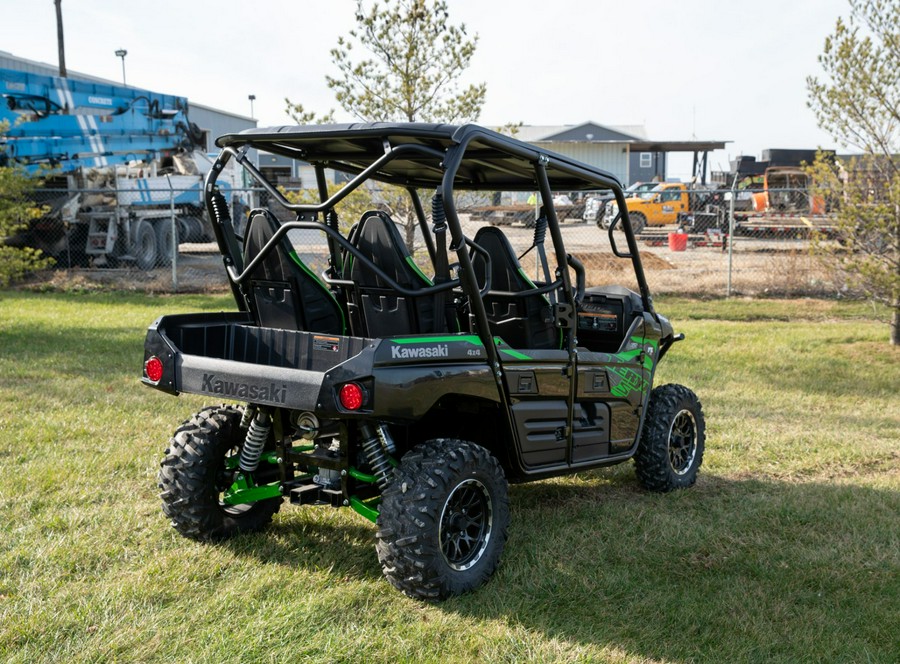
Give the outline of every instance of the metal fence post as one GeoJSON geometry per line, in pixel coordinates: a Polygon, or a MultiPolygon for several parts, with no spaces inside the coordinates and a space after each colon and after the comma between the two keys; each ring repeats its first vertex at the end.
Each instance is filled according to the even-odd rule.
{"type": "Polygon", "coordinates": [[[729,202],[729,231],[727,240],[728,242],[728,259],[726,297],[730,297],[732,293],[733,248],[734,244],[735,216],[735,204],[737,177],[735,177],[731,189],[731,198],[729,202]]]}
{"type": "Polygon", "coordinates": [[[115,205],[114,205],[113,222],[119,230],[125,229],[126,238],[125,239],[125,251],[130,254],[133,250],[135,229],[130,216],[127,212],[123,216],[120,204],[120,195],[117,169],[114,169],[112,178],[114,194],[115,205]],[[125,223],[121,223],[124,218],[125,223]]]}
{"type": "Polygon", "coordinates": [[[172,270],[172,278],[173,292],[178,292],[177,262],[178,250],[178,228],[175,214],[174,191],[169,174],[165,174],[170,191],[170,217],[172,232],[172,254],[171,258],[172,270]]]}

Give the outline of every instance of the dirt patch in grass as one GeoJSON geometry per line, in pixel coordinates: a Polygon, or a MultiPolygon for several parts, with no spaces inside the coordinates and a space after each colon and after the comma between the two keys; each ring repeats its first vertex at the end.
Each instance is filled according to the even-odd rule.
{"type": "MultiPolygon", "coordinates": [[[[612,272],[632,271],[631,262],[613,258],[608,252],[579,252],[575,255],[585,266],[586,270],[593,269],[612,272]]],[[[649,251],[642,251],[640,255],[644,270],[672,270],[678,268],[667,260],[649,251]]]]}

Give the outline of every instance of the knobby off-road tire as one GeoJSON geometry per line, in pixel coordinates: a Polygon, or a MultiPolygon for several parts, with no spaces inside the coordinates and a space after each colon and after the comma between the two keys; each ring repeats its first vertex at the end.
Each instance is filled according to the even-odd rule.
{"type": "Polygon", "coordinates": [[[403,457],[390,485],[383,493],[378,524],[376,551],[384,573],[390,583],[407,595],[418,599],[439,600],[475,589],[487,581],[496,569],[506,540],[509,522],[509,506],[506,480],[499,463],[487,450],[471,442],[452,439],[435,439],[417,446],[403,457]]]}
{"type": "Polygon", "coordinates": [[[700,401],[692,391],[682,385],[668,384],[655,388],[651,393],[647,414],[641,439],[634,457],[637,477],[646,490],[665,492],[692,486],[695,482],[703,457],[705,441],[705,422],[700,401]]]}
{"type": "Polygon", "coordinates": [[[267,525],[280,509],[282,498],[274,498],[243,505],[227,505],[221,502],[221,493],[231,485],[231,475],[225,471],[225,457],[238,454],[246,432],[240,428],[242,410],[234,406],[224,406],[204,408],[177,428],[163,459],[158,476],[158,484],[165,514],[179,533],[189,538],[201,541],[223,539],[242,533],[259,531],[267,525]]]}

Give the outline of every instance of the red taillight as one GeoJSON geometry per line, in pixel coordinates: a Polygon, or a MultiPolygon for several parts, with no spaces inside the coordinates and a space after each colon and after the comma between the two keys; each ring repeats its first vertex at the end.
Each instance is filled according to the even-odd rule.
{"type": "Polygon", "coordinates": [[[364,399],[364,392],[361,386],[356,383],[347,383],[341,387],[339,394],[340,402],[343,407],[348,410],[357,410],[362,406],[364,399]]]}
{"type": "Polygon", "coordinates": [[[145,372],[150,381],[157,382],[162,378],[163,372],[163,365],[160,359],[155,356],[151,356],[145,363],[145,372]]]}

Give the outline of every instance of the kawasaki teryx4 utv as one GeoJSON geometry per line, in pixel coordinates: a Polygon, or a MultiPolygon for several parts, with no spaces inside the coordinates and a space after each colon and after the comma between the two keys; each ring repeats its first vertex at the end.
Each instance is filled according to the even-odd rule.
{"type": "Polygon", "coordinates": [[[672,384],[650,389],[657,364],[677,339],[668,320],[654,312],[619,181],[609,173],[480,127],[421,124],[356,124],[255,129],[219,137],[220,155],[205,184],[206,202],[238,311],[163,316],[151,325],[146,338],[143,383],[166,392],[200,394],[234,403],[204,408],[176,429],[158,473],[164,512],[182,535],[203,541],[264,529],[284,502],[349,507],[377,525],[375,549],[387,580],[409,596],[438,600],[479,587],[495,571],[505,543],[510,515],[506,482],[525,482],[634,460],[639,481],[649,490],[666,491],[694,484],[704,449],[704,418],[698,398],[687,388],[672,384]],[[631,260],[638,292],[614,285],[586,288],[583,264],[565,249],[563,229],[552,204],[554,191],[612,190],[624,215],[609,228],[610,260],[631,260]],[[473,199],[474,191],[490,202],[493,192],[539,192],[543,202],[533,232],[474,223],[459,211],[460,201],[473,199]],[[384,205],[353,219],[337,219],[344,200],[359,189],[377,202],[386,184],[407,195],[420,249],[413,257],[384,205]],[[319,203],[292,202],[254,163],[259,152],[295,159],[315,175],[319,203]],[[233,220],[215,179],[233,158],[266,190],[268,205],[233,220]],[[530,279],[507,234],[528,236],[530,279]],[[337,172],[345,183],[339,190],[327,185],[337,172]],[[430,220],[418,192],[430,196],[430,220]],[[297,233],[315,237],[297,245],[297,233]]]}

